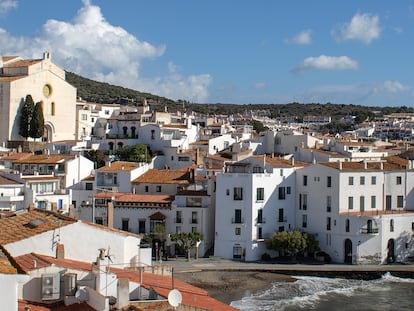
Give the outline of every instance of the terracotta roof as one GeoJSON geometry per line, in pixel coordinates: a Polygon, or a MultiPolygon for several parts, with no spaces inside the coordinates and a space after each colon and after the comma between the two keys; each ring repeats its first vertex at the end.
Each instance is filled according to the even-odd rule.
{"type": "Polygon", "coordinates": [[[166,219],[166,216],[160,212],[158,210],[157,212],[149,216],[150,219],[153,220],[162,220],[166,219]]]}
{"type": "Polygon", "coordinates": [[[109,165],[99,168],[98,171],[122,171],[120,170],[129,171],[136,169],[138,166],[139,165],[135,162],[119,161],[115,161],[117,162],[113,162],[109,165]]]}
{"type": "Polygon", "coordinates": [[[25,75],[22,75],[18,76],[0,76],[0,82],[9,82],[21,79],[27,76],[25,75]]]}
{"type": "Polygon", "coordinates": [[[396,171],[405,169],[403,168],[399,165],[393,163],[387,162],[366,162],[366,166],[365,168],[365,164],[362,160],[362,162],[340,162],[342,163],[334,162],[323,162],[319,164],[323,165],[340,170],[345,171],[381,171],[379,170],[388,171],[396,171]],[[341,164],[342,168],[339,168],[341,164]],[[382,164],[382,169],[381,167],[382,164]]]}
{"type": "Polygon", "coordinates": [[[8,63],[4,64],[5,69],[6,68],[17,67],[27,67],[34,64],[41,62],[43,60],[39,59],[27,60],[22,59],[22,60],[17,61],[7,64],[8,63]]]}
{"type": "Polygon", "coordinates": [[[161,170],[151,169],[131,182],[134,183],[146,183],[167,184],[189,184],[190,178],[189,172],[185,172],[178,170],[161,170]]]}
{"type": "MultiPolygon", "coordinates": [[[[301,167],[309,165],[308,163],[298,161],[294,161],[294,162],[292,166],[292,161],[277,157],[270,157],[266,156],[265,160],[266,164],[268,164],[274,167],[288,168],[289,167],[301,167]]],[[[253,156],[251,157],[259,161],[263,161],[263,156],[253,156]]]]}
{"type": "MultiPolygon", "coordinates": [[[[142,286],[147,289],[153,288],[157,293],[167,299],[169,292],[173,289],[172,285],[174,284],[174,288],[180,291],[182,295],[182,305],[201,308],[206,310],[235,311],[236,309],[209,296],[207,291],[189,284],[181,280],[164,275],[143,272],[142,275],[142,286]]],[[[87,271],[91,271],[91,263],[65,259],[57,259],[53,257],[34,253],[16,257],[16,261],[28,266],[28,271],[33,270],[33,263],[29,260],[36,259],[39,269],[39,264],[44,265],[53,265],[64,268],[69,268],[74,270],[87,271]]],[[[115,273],[118,278],[127,278],[130,282],[141,283],[141,277],[140,272],[111,267],[111,272],[115,273]]],[[[30,310],[42,311],[45,310],[85,310],[83,309],[35,309],[30,310]]],[[[40,304],[36,306],[45,306],[40,304]]],[[[153,302],[157,304],[158,302],[153,302]]]]}
{"type": "Polygon", "coordinates": [[[8,256],[7,251],[0,246],[0,274],[15,274],[17,273],[17,269],[14,266],[10,259],[10,256],[8,256]]]}
{"type": "Polygon", "coordinates": [[[70,305],[66,306],[63,301],[55,303],[51,305],[46,303],[40,303],[30,302],[22,300],[18,300],[18,311],[24,311],[28,310],[33,311],[97,311],[91,307],[85,302],[81,303],[77,303],[70,305]]]}
{"type": "Polygon", "coordinates": [[[169,204],[174,201],[174,196],[166,195],[139,194],[124,193],[114,192],[100,192],[90,196],[96,199],[109,199],[113,197],[116,203],[165,203],[169,204]]]}
{"type": "Polygon", "coordinates": [[[2,157],[1,159],[4,160],[16,160],[25,158],[30,156],[34,154],[30,153],[14,153],[12,154],[11,154],[7,156],[2,157]]]}
{"type": "Polygon", "coordinates": [[[199,140],[201,141],[197,141],[190,144],[191,145],[208,145],[209,142],[206,140],[199,140]]]}
{"type": "Polygon", "coordinates": [[[40,209],[34,209],[32,210],[27,210],[16,213],[13,216],[5,218],[0,218],[0,245],[4,245],[25,239],[41,233],[56,229],[76,222],[75,219],[52,212],[40,209]]]}
{"type": "Polygon", "coordinates": [[[45,155],[41,154],[43,155],[33,155],[14,161],[14,163],[21,164],[53,164],[60,163],[65,160],[69,159],[73,159],[76,157],[73,155],[67,155],[59,154],[45,155]]]}
{"type": "Polygon", "coordinates": [[[60,178],[56,176],[44,175],[46,176],[38,175],[26,175],[21,177],[21,179],[22,179],[29,182],[32,181],[38,182],[39,181],[45,181],[56,180],[60,180],[60,178]]]}

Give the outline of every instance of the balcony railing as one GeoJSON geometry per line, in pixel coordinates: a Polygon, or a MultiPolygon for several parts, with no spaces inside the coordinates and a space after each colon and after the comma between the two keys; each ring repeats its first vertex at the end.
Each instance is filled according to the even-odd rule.
{"type": "Polygon", "coordinates": [[[257,219],[256,217],[256,223],[259,224],[265,224],[266,222],[266,218],[262,217],[258,217],[257,219]]]}
{"type": "Polygon", "coordinates": [[[242,218],[232,218],[231,221],[232,224],[244,224],[244,219],[242,218]]]}
{"type": "Polygon", "coordinates": [[[379,232],[379,228],[361,228],[360,233],[363,234],[378,234],[379,232]]]}
{"type": "Polygon", "coordinates": [[[286,223],[287,221],[287,217],[285,216],[283,217],[278,217],[278,222],[281,223],[286,223]]]}

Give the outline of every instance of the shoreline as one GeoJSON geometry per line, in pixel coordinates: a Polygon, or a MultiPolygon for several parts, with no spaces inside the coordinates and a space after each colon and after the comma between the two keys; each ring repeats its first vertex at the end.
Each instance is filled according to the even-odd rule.
{"type": "Polygon", "coordinates": [[[271,286],[273,282],[291,282],[295,281],[295,278],[288,275],[265,271],[259,271],[213,270],[201,270],[203,271],[191,272],[179,272],[174,275],[176,278],[203,289],[207,291],[209,296],[228,304],[229,304],[233,301],[239,300],[246,296],[262,291],[266,290],[271,286]]]}

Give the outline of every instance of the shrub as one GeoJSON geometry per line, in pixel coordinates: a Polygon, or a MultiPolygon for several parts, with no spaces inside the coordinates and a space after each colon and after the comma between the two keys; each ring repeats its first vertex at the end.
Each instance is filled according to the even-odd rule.
{"type": "Polygon", "coordinates": [[[272,258],[271,257],[268,253],[264,253],[263,255],[262,253],[261,260],[264,261],[268,261],[272,258]]]}

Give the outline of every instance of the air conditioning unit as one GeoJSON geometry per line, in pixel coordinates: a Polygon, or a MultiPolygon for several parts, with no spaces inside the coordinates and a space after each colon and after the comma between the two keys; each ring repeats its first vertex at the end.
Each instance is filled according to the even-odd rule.
{"type": "Polygon", "coordinates": [[[54,274],[42,274],[42,285],[41,290],[42,296],[42,300],[55,300],[60,298],[60,276],[59,272],[54,274]]]}
{"type": "Polygon", "coordinates": [[[62,291],[64,296],[74,296],[76,292],[77,288],[77,274],[75,273],[67,273],[63,275],[63,286],[62,291]]]}

